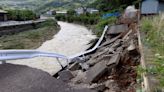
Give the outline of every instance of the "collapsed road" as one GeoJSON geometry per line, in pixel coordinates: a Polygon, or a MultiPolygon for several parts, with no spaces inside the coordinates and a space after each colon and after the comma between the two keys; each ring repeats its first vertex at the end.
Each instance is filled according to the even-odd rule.
{"type": "Polygon", "coordinates": [[[97,92],[136,92],[137,76],[137,67],[140,63],[141,58],[138,41],[138,23],[137,25],[138,19],[138,12],[135,12],[134,17],[127,18],[123,16],[123,17],[120,18],[116,24],[109,27],[101,44],[96,50],[94,53],[87,54],[85,58],[82,60],[78,60],[78,59],[68,67],[68,70],[64,70],[58,73],[57,77],[55,77],[64,81],[64,82],[68,84],[72,87],[76,89],[83,88],[87,88],[93,90],[97,92]]]}
{"type": "MultiPolygon", "coordinates": [[[[60,88],[54,91],[57,92],[89,92],[136,92],[137,74],[136,69],[140,62],[140,53],[138,44],[138,40],[137,29],[138,25],[136,20],[137,16],[136,16],[132,18],[126,18],[122,17],[116,24],[109,27],[105,35],[105,37],[99,47],[93,52],[88,54],[82,59],[75,59],[74,58],[75,62],[71,64],[63,70],[54,75],[54,80],[52,79],[53,77],[48,77],[44,79],[48,81],[43,81],[43,87],[37,86],[36,85],[35,92],[39,90],[41,89],[46,90],[44,89],[48,90],[45,92],[51,92],[55,90],[51,88],[60,88]],[[49,84],[49,81],[50,81],[53,82],[49,89],[46,88],[47,85],[45,83],[49,84]],[[55,84],[55,83],[59,83],[60,84],[55,84]],[[55,86],[58,85],[57,87],[55,86]],[[63,86],[65,87],[60,87],[63,86]]],[[[34,74],[38,75],[33,77],[37,77],[36,80],[34,79],[33,81],[37,81],[39,75],[36,71],[35,73],[31,73],[29,74],[34,74]]],[[[33,85],[28,80],[27,85],[32,87],[33,85]]],[[[16,83],[21,84],[24,79],[16,83]]],[[[7,83],[10,83],[10,81],[6,80],[7,81],[3,84],[7,83]]],[[[24,91],[22,92],[27,92],[22,89],[19,92],[24,91]]],[[[20,87],[16,85],[17,89],[20,87]]],[[[11,65],[6,65],[6,67],[10,66],[11,65]]],[[[35,91],[27,91],[29,92],[33,92],[35,91]]],[[[43,76],[45,76],[44,74],[45,72],[44,71],[43,76]]],[[[13,76],[8,74],[7,74],[9,76],[13,76]]],[[[9,92],[11,91],[7,91],[5,92],[9,92]]],[[[41,81],[40,84],[42,84],[41,81]]],[[[21,71],[24,72],[26,71],[21,71]]],[[[29,76],[24,76],[27,77],[29,76]]],[[[15,84],[10,84],[13,85],[15,84]]]]}

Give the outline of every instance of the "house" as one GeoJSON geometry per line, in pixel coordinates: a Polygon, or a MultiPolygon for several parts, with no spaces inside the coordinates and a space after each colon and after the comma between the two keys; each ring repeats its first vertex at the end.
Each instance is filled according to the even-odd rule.
{"type": "Polygon", "coordinates": [[[56,14],[62,15],[66,15],[67,13],[67,11],[56,11],[56,14]]]}
{"type": "Polygon", "coordinates": [[[100,12],[99,11],[99,10],[92,8],[87,8],[87,12],[91,14],[96,13],[100,12]]]}
{"type": "Polygon", "coordinates": [[[84,14],[85,10],[85,8],[81,7],[76,9],[75,10],[76,14],[81,15],[79,14],[84,14]]]}
{"type": "Polygon", "coordinates": [[[92,8],[81,7],[76,9],[75,10],[78,15],[83,14],[87,12],[91,14],[96,13],[100,12],[99,11],[99,10],[92,8]]]}
{"type": "Polygon", "coordinates": [[[144,15],[152,15],[159,14],[159,12],[163,12],[164,10],[164,0],[163,1],[161,0],[162,1],[158,0],[143,0],[141,6],[141,14],[144,15]]]}
{"type": "Polygon", "coordinates": [[[159,3],[159,8],[160,12],[164,12],[164,0],[161,0],[159,3]]]}
{"type": "Polygon", "coordinates": [[[46,15],[53,16],[51,15],[56,15],[56,11],[54,10],[50,10],[46,12],[46,15]]]}
{"type": "Polygon", "coordinates": [[[7,11],[1,10],[0,11],[0,21],[7,21],[7,11]]]}

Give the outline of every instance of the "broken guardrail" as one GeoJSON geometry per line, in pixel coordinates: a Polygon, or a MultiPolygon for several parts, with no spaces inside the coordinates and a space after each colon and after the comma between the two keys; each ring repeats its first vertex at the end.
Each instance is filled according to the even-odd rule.
{"type": "Polygon", "coordinates": [[[67,60],[68,64],[72,62],[71,60],[77,58],[81,56],[85,56],[83,55],[90,53],[94,51],[98,48],[102,41],[108,28],[108,26],[105,26],[104,30],[100,38],[96,44],[93,48],[84,52],[76,54],[77,55],[67,56],[60,54],[56,53],[46,52],[34,50],[0,50],[0,62],[1,60],[3,64],[4,63],[8,60],[12,60],[23,59],[27,59],[37,57],[49,57],[56,58],[58,60],[59,58],[67,60]]]}

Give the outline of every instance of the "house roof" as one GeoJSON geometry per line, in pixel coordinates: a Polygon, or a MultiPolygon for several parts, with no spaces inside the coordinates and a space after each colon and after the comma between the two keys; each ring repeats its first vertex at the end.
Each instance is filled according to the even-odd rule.
{"type": "Polygon", "coordinates": [[[159,11],[159,1],[157,0],[144,0],[142,3],[141,10],[141,14],[157,14],[159,11]]]}
{"type": "Polygon", "coordinates": [[[8,12],[0,9],[0,13],[6,13],[8,12]]]}

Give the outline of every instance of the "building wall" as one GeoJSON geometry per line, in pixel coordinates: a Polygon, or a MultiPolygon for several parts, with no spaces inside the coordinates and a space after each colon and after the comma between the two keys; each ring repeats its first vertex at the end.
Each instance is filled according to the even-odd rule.
{"type": "Polygon", "coordinates": [[[146,0],[142,2],[141,9],[141,14],[158,14],[159,12],[159,1],[157,0],[146,0]]]}
{"type": "Polygon", "coordinates": [[[4,14],[1,14],[0,12],[0,21],[4,21],[4,14]]]}
{"type": "Polygon", "coordinates": [[[7,14],[1,13],[0,14],[0,21],[6,21],[7,19],[7,14]]]}
{"type": "Polygon", "coordinates": [[[160,2],[159,4],[159,8],[160,12],[164,12],[164,2],[160,2]]]}

